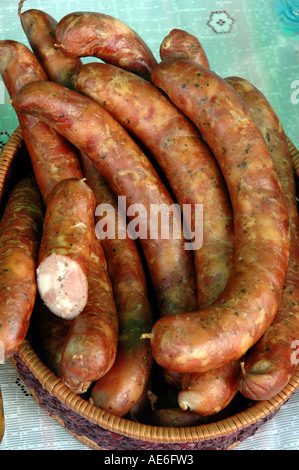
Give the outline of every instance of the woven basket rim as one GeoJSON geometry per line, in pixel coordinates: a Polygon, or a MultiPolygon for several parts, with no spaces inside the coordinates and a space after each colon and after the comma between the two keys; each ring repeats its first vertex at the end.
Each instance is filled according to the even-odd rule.
{"type": "MultiPolygon", "coordinates": [[[[299,365],[285,388],[273,398],[255,403],[246,409],[230,417],[211,423],[187,427],[165,427],[135,422],[123,417],[116,416],[90,403],[79,395],[71,391],[64,382],[55,375],[39,358],[32,347],[29,341],[25,338],[17,355],[25,364],[44,389],[66,406],[84,418],[106,430],[128,437],[148,442],[171,443],[188,443],[208,440],[226,436],[244,429],[273,414],[290,398],[299,386],[299,365]]],[[[19,126],[13,133],[3,147],[0,157],[0,198],[2,193],[6,176],[13,159],[23,144],[22,132],[19,126]]],[[[299,153],[293,143],[288,139],[290,153],[295,173],[299,178],[299,153]]]]}
{"type": "Polygon", "coordinates": [[[82,417],[102,428],[124,436],[151,442],[157,442],[166,443],[173,442],[186,443],[202,441],[226,436],[252,425],[277,411],[293,394],[299,386],[299,365],[285,388],[271,399],[257,402],[248,408],[230,417],[211,423],[187,427],[165,427],[134,422],[126,418],[116,416],[92,404],[69,389],[66,384],[53,373],[38,357],[27,338],[21,345],[18,355],[27,366],[45,390],[62,403],[82,417]]]}

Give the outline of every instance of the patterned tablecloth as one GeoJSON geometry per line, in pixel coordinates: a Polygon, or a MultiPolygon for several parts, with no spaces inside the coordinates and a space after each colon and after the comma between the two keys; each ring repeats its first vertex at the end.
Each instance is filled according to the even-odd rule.
{"type": "MultiPolygon", "coordinates": [[[[49,0],[26,0],[23,10],[30,8],[41,9],[49,13],[58,20],[66,14],[76,10],[99,11],[119,18],[138,32],[150,47],[158,60],[160,41],[174,28],[185,29],[199,38],[205,48],[212,69],[223,77],[234,75],[242,76],[256,85],[266,96],[279,116],[290,139],[299,149],[299,36],[289,36],[284,33],[279,24],[275,7],[275,0],[111,0],[67,0],[60,2],[49,0]]],[[[11,362],[0,364],[0,385],[3,397],[6,422],[6,427],[0,450],[77,449],[89,450],[86,446],[80,443],[36,405],[34,400],[21,381],[11,362]]],[[[299,450],[299,389],[280,410],[275,417],[263,425],[254,435],[238,446],[235,450],[278,450],[299,450]]],[[[18,0],[0,0],[0,39],[14,39],[29,45],[22,29],[17,12],[18,0]]],[[[6,90],[0,79],[0,146],[2,147],[18,124],[16,116],[9,103],[4,99],[9,97],[6,90]]],[[[85,63],[91,59],[84,59],[85,63]]]]}

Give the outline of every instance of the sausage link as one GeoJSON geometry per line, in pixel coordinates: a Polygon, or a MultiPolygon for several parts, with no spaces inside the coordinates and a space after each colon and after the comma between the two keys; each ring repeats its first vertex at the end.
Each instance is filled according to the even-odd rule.
{"type": "Polygon", "coordinates": [[[44,69],[48,79],[69,87],[71,86],[71,78],[77,68],[81,66],[83,62],[78,58],[73,58],[66,56],[60,48],[55,47],[56,40],[55,33],[57,22],[54,18],[47,13],[36,9],[30,9],[22,13],[21,11],[23,6],[24,0],[19,3],[18,11],[22,26],[32,50],[44,69]]]}
{"type": "Polygon", "coordinates": [[[33,177],[29,176],[19,181],[14,187],[9,197],[0,225],[0,297],[1,301],[0,320],[0,344],[4,354],[4,361],[18,352],[19,345],[24,340],[28,330],[37,292],[36,275],[37,258],[42,229],[43,217],[43,207],[40,195],[33,177]]]}
{"type": "Polygon", "coordinates": [[[182,381],[182,389],[178,395],[178,402],[182,410],[189,410],[203,416],[213,415],[223,410],[232,400],[238,391],[241,376],[240,371],[240,361],[236,360],[228,363],[221,367],[200,374],[196,373],[192,374],[184,374],[182,381]]]}
{"type": "Polygon", "coordinates": [[[122,21],[109,15],[95,12],[75,12],[67,15],[59,21],[55,34],[58,45],[67,55],[74,58],[91,56],[96,57],[104,61],[128,70],[132,70],[139,75],[149,79],[151,70],[157,63],[153,54],[149,48],[138,34],[122,21]]]}
{"type": "MultiPolygon", "coordinates": [[[[180,391],[178,395],[178,402],[184,411],[191,410],[192,413],[198,413],[206,416],[215,414],[219,410],[223,410],[234,397],[237,391],[240,380],[241,367],[236,366],[237,361],[233,363],[230,362],[219,368],[200,373],[186,374],[181,375],[181,380],[177,382],[177,387],[180,391]]],[[[160,55],[162,60],[180,58],[189,60],[209,68],[209,63],[203,47],[196,37],[180,29],[173,29],[163,40],[160,47],[160,55]]],[[[214,298],[210,296],[209,301],[198,305],[202,308],[210,306],[218,296],[214,298]]],[[[218,293],[222,292],[227,282],[230,271],[227,270],[226,275],[223,280],[222,288],[218,293]]],[[[224,261],[226,261],[229,269],[233,264],[233,257],[226,259],[224,256],[224,261]]],[[[214,213],[205,205],[205,209],[214,219],[214,213]]],[[[209,262],[209,258],[213,255],[203,253],[205,259],[209,262]]],[[[168,381],[172,377],[174,382],[177,376],[168,374],[168,381]]],[[[225,243],[226,239],[221,237],[218,242],[225,243]]],[[[205,227],[204,232],[205,241],[207,231],[205,227]]],[[[199,280],[199,275],[197,270],[197,283],[199,280]]],[[[219,258],[220,253],[215,252],[218,256],[219,258]]]]}
{"type": "Polygon", "coordinates": [[[153,410],[151,416],[152,424],[157,426],[170,427],[185,427],[196,426],[207,423],[206,422],[205,416],[201,416],[189,410],[184,412],[181,408],[166,408],[162,409],[153,410]]]}
{"type": "MultiPolygon", "coordinates": [[[[24,87],[13,100],[13,104],[17,112],[30,113],[42,119],[67,138],[93,161],[100,172],[115,193],[126,198],[131,203],[137,203],[144,213],[144,233],[140,238],[155,291],[159,311],[174,313],[191,309],[197,303],[196,284],[193,261],[189,251],[185,250],[183,236],[180,232],[178,239],[172,236],[163,238],[158,234],[158,238],[151,238],[150,230],[151,214],[151,204],[162,205],[169,210],[170,227],[176,225],[180,227],[180,214],[167,191],[148,160],[137,145],[121,125],[114,120],[111,115],[92,100],[74,91],[52,82],[35,82],[24,87]]],[[[135,222],[131,212],[129,216],[135,222]]]]}
{"type": "MultiPolygon", "coordinates": [[[[147,386],[152,364],[152,359],[150,343],[140,339],[141,333],[152,326],[152,313],[150,304],[148,299],[147,284],[143,266],[136,242],[127,236],[123,238],[102,238],[101,243],[106,257],[109,276],[111,280],[119,323],[119,337],[117,354],[113,367],[94,384],[91,395],[94,404],[118,416],[124,416],[132,409],[142,396],[147,386]]],[[[111,215],[115,220],[116,226],[123,214],[119,212],[116,198],[102,176],[88,157],[81,155],[81,165],[88,184],[94,192],[97,207],[109,205],[111,209],[111,215]]],[[[96,223],[101,220],[101,216],[96,216],[96,223]]]]}
{"type": "Polygon", "coordinates": [[[96,381],[110,370],[115,360],[116,356],[118,340],[118,320],[111,282],[108,274],[106,260],[103,249],[99,240],[95,236],[89,261],[88,284],[88,299],[84,309],[78,316],[71,321],[69,329],[69,333],[62,350],[61,365],[61,372],[62,378],[69,387],[73,388],[83,383],[96,381]]]}
{"type": "Polygon", "coordinates": [[[190,60],[201,65],[209,68],[209,62],[205,51],[197,37],[181,29],[172,29],[168,35],[162,40],[160,47],[160,56],[162,60],[173,59],[185,59],[190,60]]]}
{"type": "Polygon", "coordinates": [[[95,199],[91,190],[83,180],[69,178],[60,182],[55,186],[47,205],[43,226],[43,232],[39,250],[37,274],[37,279],[39,294],[50,311],[63,318],[70,319],[76,317],[84,308],[87,300],[88,284],[88,268],[94,234],[94,221],[95,199]]]}
{"type": "Polygon", "coordinates": [[[283,197],[281,186],[276,173],[272,159],[263,137],[253,120],[251,114],[232,87],[220,77],[208,69],[192,62],[183,60],[168,60],[156,66],[152,74],[152,81],[166,92],[177,106],[197,125],[217,159],[227,184],[233,208],[235,233],[235,256],[232,274],[224,291],[211,307],[200,311],[161,318],[155,324],[150,334],[143,337],[151,337],[153,355],[157,362],[164,367],[183,372],[200,372],[219,367],[230,361],[239,359],[257,342],[272,322],[278,307],[287,271],[290,247],[288,216],[283,197]]]}
{"type": "Polygon", "coordinates": [[[237,92],[248,107],[255,121],[262,133],[267,144],[282,186],[285,203],[289,216],[291,248],[287,275],[281,300],[274,320],[261,339],[248,353],[243,366],[243,374],[240,386],[240,390],[244,396],[254,400],[267,400],[281,391],[288,383],[296,368],[296,361],[292,360],[293,350],[292,345],[299,337],[299,226],[294,173],[288,147],[287,138],[281,123],[277,115],[267,99],[256,87],[246,80],[240,77],[228,77],[227,81],[237,92]]]}
{"type": "MultiPolygon", "coordinates": [[[[234,397],[237,392],[240,381],[240,374],[241,368],[238,367],[239,361],[233,361],[217,369],[200,373],[186,374],[182,376],[181,386],[182,390],[179,392],[178,399],[179,405],[185,410],[189,409],[203,415],[212,415],[226,407],[234,397]]],[[[196,37],[180,29],[174,29],[163,40],[160,47],[160,56],[162,60],[171,59],[186,59],[209,68],[209,61],[201,44],[196,37]]],[[[211,298],[210,304],[207,303],[202,306],[207,307],[213,303],[211,298]]]]}
{"type": "Polygon", "coordinates": [[[211,304],[223,290],[230,275],[233,262],[234,243],[232,214],[231,207],[225,184],[218,166],[208,147],[203,141],[196,127],[173,104],[160,90],[150,83],[138,76],[109,64],[91,63],[81,67],[73,78],[75,89],[94,100],[107,110],[117,121],[147,147],[155,158],[164,173],[181,208],[186,204],[191,206],[191,225],[196,234],[195,242],[199,241],[202,231],[204,235],[203,243],[198,246],[194,245],[194,259],[197,282],[198,305],[203,307],[211,304]],[[197,218],[195,206],[203,203],[203,228],[197,218]]]}
{"type": "MultiPolygon", "coordinates": [[[[18,114],[23,137],[30,156],[36,180],[45,204],[46,205],[52,190],[57,183],[63,179],[70,177],[78,178],[82,178],[82,175],[77,154],[73,146],[64,138],[58,134],[42,121],[32,116],[18,114]]],[[[46,75],[33,53],[23,44],[12,40],[4,40],[0,42],[0,72],[9,94],[12,99],[25,84],[38,80],[47,80],[46,75]]]]}

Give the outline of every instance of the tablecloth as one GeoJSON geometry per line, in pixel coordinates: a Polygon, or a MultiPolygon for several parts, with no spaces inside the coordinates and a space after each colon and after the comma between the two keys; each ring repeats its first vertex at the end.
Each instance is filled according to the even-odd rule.
{"type": "MultiPolygon", "coordinates": [[[[160,42],[174,28],[184,29],[198,37],[205,48],[212,69],[223,77],[234,75],[242,76],[256,85],[266,96],[279,116],[289,138],[299,149],[299,36],[290,36],[285,34],[279,23],[274,0],[100,0],[66,0],[62,2],[47,0],[26,0],[23,9],[35,8],[44,10],[58,20],[71,11],[99,11],[119,18],[138,32],[149,46],[158,60],[160,42]]],[[[0,364],[0,385],[3,397],[6,422],[5,434],[0,446],[0,450],[22,449],[31,450],[89,450],[85,445],[79,442],[41,409],[23,384],[11,362],[0,364]]],[[[252,436],[235,448],[235,450],[299,450],[299,389],[279,411],[276,416],[266,423],[252,436]]],[[[0,0],[0,39],[14,39],[29,45],[21,26],[17,12],[18,0],[0,0]]],[[[6,90],[0,79],[0,149],[18,125],[17,118],[10,104],[4,99],[9,97],[6,90]]],[[[82,61],[87,62],[92,59],[86,58],[82,61]]]]}

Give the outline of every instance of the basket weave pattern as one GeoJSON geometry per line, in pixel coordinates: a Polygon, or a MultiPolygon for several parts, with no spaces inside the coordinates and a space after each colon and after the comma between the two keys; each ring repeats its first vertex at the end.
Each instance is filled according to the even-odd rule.
{"type": "MultiPolygon", "coordinates": [[[[283,391],[270,400],[255,403],[247,409],[228,418],[214,423],[185,428],[151,426],[135,422],[112,415],[97,407],[92,405],[86,400],[74,393],[40,361],[27,338],[21,346],[20,350],[12,360],[21,378],[34,397],[38,405],[57,421],[79,440],[94,449],[119,450],[223,450],[231,448],[254,434],[261,425],[273,417],[288,400],[299,386],[299,367],[283,391]]],[[[0,200],[1,202],[13,160],[23,145],[21,129],[17,128],[3,148],[0,157],[0,200]]],[[[289,146],[295,174],[299,179],[299,153],[290,141],[289,146]]]]}
{"type": "MultiPolygon", "coordinates": [[[[238,423],[237,428],[233,432],[229,432],[229,426],[225,419],[213,425],[218,429],[218,437],[204,439],[204,435],[209,436],[213,435],[209,431],[209,425],[198,426],[193,428],[194,432],[202,428],[203,432],[205,427],[207,431],[200,437],[200,432],[198,432],[198,439],[193,442],[182,442],[182,437],[185,432],[185,439],[191,438],[189,428],[176,429],[160,428],[154,426],[140,425],[141,431],[144,427],[144,436],[139,438],[133,438],[126,435],[127,430],[126,427],[130,426],[130,422],[123,419],[119,419],[128,423],[123,429],[124,434],[117,433],[98,425],[62,403],[57,397],[52,395],[42,386],[40,382],[31,372],[24,362],[17,354],[14,359],[16,367],[22,379],[27,387],[33,395],[39,406],[46,410],[49,415],[56,419],[72,434],[78,438],[82,437],[87,439],[92,443],[99,448],[109,450],[117,449],[123,450],[208,450],[227,449],[253,435],[262,424],[270,419],[279,411],[279,407],[275,407],[262,418],[256,421],[250,416],[252,423],[246,426],[236,414],[234,423],[238,423]],[[157,435],[151,442],[147,434],[157,435]],[[146,428],[150,428],[150,432],[146,432],[146,428]],[[160,438],[161,442],[155,442],[160,438]]],[[[113,422],[109,425],[113,427],[113,422]]]]}

